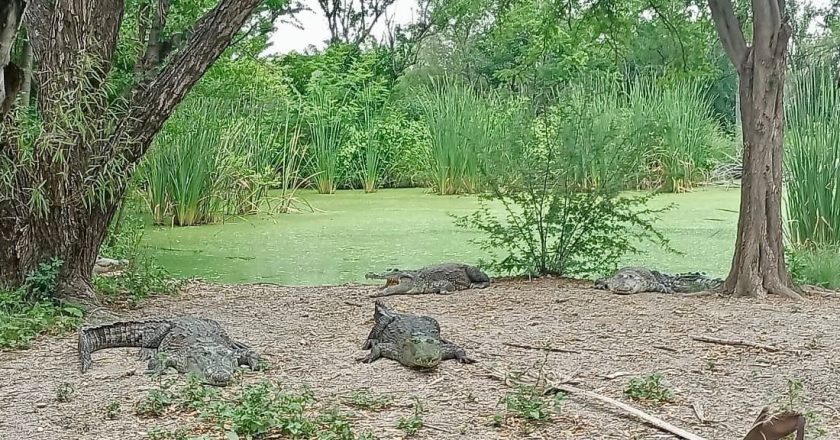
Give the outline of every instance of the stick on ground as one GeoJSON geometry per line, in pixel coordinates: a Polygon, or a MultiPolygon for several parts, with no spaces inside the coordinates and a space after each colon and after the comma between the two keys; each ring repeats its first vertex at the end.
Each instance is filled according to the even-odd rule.
{"type": "MultiPolygon", "coordinates": [[[[586,397],[613,405],[645,421],[658,428],[671,433],[686,440],[706,440],[706,439],[675,426],[658,418],[619,401],[590,391],[585,390],[563,383],[551,382],[553,381],[544,380],[549,386],[546,393],[562,391],[568,393],[586,397]]],[[[488,369],[491,377],[501,381],[507,385],[514,383],[514,378],[509,375],[488,369]]],[[[526,373],[520,377],[535,379],[533,376],[526,373]]],[[[522,381],[519,377],[515,381],[522,381]]]]}
{"type": "Polygon", "coordinates": [[[697,341],[718,344],[724,345],[753,347],[773,352],[783,351],[782,349],[777,347],[742,340],[726,339],[715,338],[704,336],[691,336],[692,339],[697,341]]]}
{"type": "Polygon", "coordinates": [[[511,347],[524,349],[535,350],[540,350],[552,352],[563,353],[574,353],[578,354],[581,352],[577,350],[556,348],[544,347],[540,347],[522,344],[504,342],[503,345],[511,347]]]}

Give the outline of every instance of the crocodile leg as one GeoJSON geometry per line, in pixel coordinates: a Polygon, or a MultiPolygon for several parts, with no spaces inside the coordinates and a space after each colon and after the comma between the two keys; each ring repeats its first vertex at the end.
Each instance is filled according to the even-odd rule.
{"type": "Polygon", "coordinates": [[[390,343],[376,343],[371,348],[371,352],[359,361],[366,363],[371,363],[383,357],[398,360],[398,354],[397,345],[390,343]]]}
{"type": "Polygon", "coordinates": [[[476,283],[471,283],[470,288],[479,289],[483,289],[489,287],[490,283],[491,282],[480,282],[476,283]]]}
{"type": "Polygon", "coordinates": [[[465,267],[465,271],[471,283],[470,288],[482,289],[488,287],[490,284],[490,278],[482,271],[476,267],[470,266],[465,267]]]}
{"type": "Polygon", "coordinates": [[[444,295],[451,294],[456,291],[456,286],[452,282],[448,281],[438,281],[431,284],[430,289],[436,293],[444,295]]]}
{"type": "Polygon", "coordinates": [[[475,363],[476,361],[468,357],[464,349],[444,339],[441,339],[441,360],[456,359],[460,363],[464,363],[468,364],[475,363]]]}
{"type": "Polygon", "coordinates": [[[252,371],[256,371],[261,368],[260,364],[261,358],[259,354],[249,349],[235,349],[235,354],[238,359],[238,365],[242,366],[247,365],[252,371]]]}
{"type": "Polygon", "coordinates": [[[370,332],[365,342],[362,347],[362,350],[367,350],[377,343],[378,337],[381,333],[395,318],[391,316],[383,316],[378,319],[376,323],[370,332]]]}

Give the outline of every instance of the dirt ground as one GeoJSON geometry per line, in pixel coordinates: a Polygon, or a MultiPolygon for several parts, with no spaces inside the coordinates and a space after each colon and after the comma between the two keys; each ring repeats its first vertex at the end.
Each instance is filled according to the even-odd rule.
{"type": "MultiPolygon", "coordinates": [[[[493,427],[493,415],[505,412],[499,400],[513,389],[488,375],[488,370],[534,371],[544,362],[543,370],[555,377],[573,376],[578,387],[618,399],[705,438],[736,440],[742,438],[762,407],[787,393],[789,379],[800,379],[804,385],[804,405],[800,408],[817,414],[826,439],[840,439],[840,300],[813,296],[799,305],[776,297],[763,301],[714,297],[682,298],[659,294],[617,295],[589,289],[586,285],[550,279],[546,280],[496,283],[488,289],[464,291],[448,296],[431,295],[390,297],[386,302],[400,311],[427,314],[438,319],[444,336],[463,347],[478,363],[467,366],[448,360],[432,373],[415,372],[385,358],[370,365],[356,362],[373,319],[373,286],[294,288],[273,286],[192,284],[178,297],[154,298],[135,310],[117,312],[122,319],[193,313],[220,321],[234,338],[244,341],[268,358],[271,370],[244,374],[244,384],[270,378],[292,386],[309,384],[320,401],[362,390],[393,395],[396,406],[380,412],[342,407],[356,427],[369,428],[382,439],[397,439],[405,434],[395,427],[400,417],[411,417],[413,397],[422,400],[426,425],[414,439],[660,439],[677,438],[607,405],[571,395],[554,420],[525,429],[520,422],[493,427]],[[660,372],[676,398],[658,408],[633,401],[623,393],[630,378],[660,372]],[[721,345],[692,340],[691,335],[745,340],[782,348],[775,352],[750,347],[721,345]],[[508,344],[561,348],[572,352],[555,352],[515,347],[508,344]],[[706,422],[700,421],[693,407],[701,408],[706,422]]],[[[153,426],[172,427],[175,419],[138,419],[130,408],[155,385],[132,349],[114,349],[95,352],[91,371],[79,373],[75,335],[41,339],[32,350],[0,353],[0,399],[3,409],[0,419],[0,439],[141,439],[153,426]],[[72,402],[56,402],[56,387],[66,381],[76,389],[72,402]],[[102,406],[113,400],[121,402],[122,412],[116,420],[104,420],[102,406]]],[[[816,439],[814,423],[805,438],[816,439]]]]}

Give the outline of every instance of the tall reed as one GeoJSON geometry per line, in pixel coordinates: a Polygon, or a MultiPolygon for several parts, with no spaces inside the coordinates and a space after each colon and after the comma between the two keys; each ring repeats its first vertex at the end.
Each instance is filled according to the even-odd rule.
{"type": "Polygon", "coordinates": [[[372,107],[373,99],[373,92],[368,88],[361,92],[361,101],[369,105],[363,105],[358,133],[363,145],[361,145],[362,152],[355,165],[357,178],[365,193],[371,193],[376,192],[385,174],[387,162],[387,150],[378,132],[378,125],[382,123],[382,112],[372,107]]]}
{"type": "Polygon", "coordinates": [[[341,149],[346,139],[347,129],[342,112],[343,102],[337,102],[325,92],[318,90],[314,90],[309,97],[308,125],[309,125],[311,164],[313,171],[315,187],[319,194],[330,194],[334,193],[341,178],[341,169],[339,165],[339,157],[341,149]]]}
{"type": "Polygon", "coordinates": [[[791,241],[798,245],[840,246],[840,152],[840,94],[834,81],[836,72],[830,65],[818,62],[807,69],[795,73],[791,79],[786,107],[786,138],[785,164],[787,175],[785,209],[789,225],[787,229],[791,241]]]}
{"type": "Polygon", "coordinates": [[[648,176],[652,179],[647,182],[641,182],[643,186],[655,186],[666,192],[682,192],[706,180],[716,163],[725,158],[732,146],[726,139],[712,113],[711,101],[705,95],[703,85],[696,81],[682,80],[674,82],[665,82],[654,76],[639,77],[631,86],[628,92],[628,107],[630,112],[629,135],[632,143],[645,146],[648,152],[648,176]]]}
{"type": "Polygon", "coordinates": [[[442,195],[464,192],[473,193],[480,189],[480,176],[481,172],[480,159],[481,151],[493,138],[494,109],[491,101],[478,95],[470,85],[451,80],[434,80],[431,85],[420,92],[419,97],[421,112],[429,130],[431,142],[428,161],[430,179],[435,191],[442,195]]]}

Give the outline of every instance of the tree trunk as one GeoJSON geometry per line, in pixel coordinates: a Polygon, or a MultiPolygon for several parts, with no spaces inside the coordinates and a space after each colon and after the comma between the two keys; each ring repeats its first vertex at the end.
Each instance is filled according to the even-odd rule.
{"type": "Polygon", "coordinates": [[[782,158],[784,130],[784,84],[788,45],[792,31],[784,10],[784,0],[753,0],[754,35],[752,45],[747,46],[730,0],[709,0],[712,15],[723,46],[739,75],[739,104],[743,142],[743,170],[740,208],[735,252],[729,274],[723,286],[723,292],[741,296],[763,297],[770,293],[783,295],[795,299],[800,299],[785,263],[781,209],[782,185],[782,158]]]}
{"type": "Polygon", "coordinates": [[[48,0],[31,0],[26,20],[33,51],[39,61],[38,82],[41,86],[38,95],[39,112],[47,129],[36,139],[32,162],[25,161],[18,143],[23,141],[12,134],[0,147],[0,174],[12,176],[11,183],[0,181],[0,284],[20,284],[29,272],[53,258],[60,258],[63,263],[58,279],[58,296],[96,303],[91,284],[92,270],[109,225],[123,196],[132,172],[149,147],[155,135],[192,87],[220,55],[262,0],[222,0],[193,26],[190,38],[170,62],[140,81],[133,90],[127,107],[109,103],[104,83],[112,66],[124,7],[123,0],[95,0],[63,2],[48,0]]]}
{"type": "Polygon", "coordinates": [[[23,50],[22,68],[24,73],[23,83],[20,95],[20,105],[25,108],[29,107],[31,103],[30,99],[31,95],[33,71],[33,58],[32,47],[28,36],[24,43],[23,50]]]}

